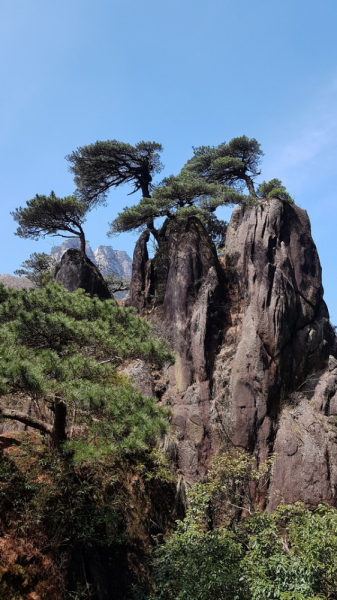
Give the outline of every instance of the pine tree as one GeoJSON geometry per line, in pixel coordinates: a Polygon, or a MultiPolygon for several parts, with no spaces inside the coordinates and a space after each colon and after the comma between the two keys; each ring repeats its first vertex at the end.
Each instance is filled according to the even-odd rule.
{"type": "Polygon", "coordinates": [[[146,227],[148,222],[161,217],[165,218],[164,224],[158,229],[152,226],[151,232],[159,244],[165,236],[167,228],[173,221],[180,221],[192,216],[197,216],[212,232],[212,223],[215,227],[219,223],[215,216],[210,217],[218,207],[225,204],[236,203],[242,200],[242,196],[234,190],[215,183],[210,183],[189,173],[183,172],[177,176],[171,176],[164,179],[161,184],[154,190],[151,198],[142,198],[138,204],[124,209],[110,225],[109,235],[114,235],[124,231],[129,231],[146,227]]]}
{"type": "Polygon", "coordinates": [[[27,201],[26,207],[20,207],[10,213],[19,226],[15,234],[26,239],[32,239],[37,240],[46,235],[58,236],[68,238],[75,237],[80,239],[80,244],[81,252],[85,255],[85,234],[82,226],[85,220],[85,216],[90,207],[81,202],[74,196],[70,196],[62,198],[56,197],[55,193],[51,192],[50,196],[37,195],[31,200],[27,201]],[[67,235],[60,233],[66,231],[67,235]]]}
{"type": "Polygon", "coordinates": [[[151,339],[149,326],[130,309],[121,308],[112,301],[102,301],[88,297],[82,290],[69,294],[62,287],[53,283],[40,290],[36,289],[19,291],[0,288],[0,394],[3,398],[0,404],[0,411],[3,417],[16,420],[36,429],[48,436],[55,448],[61,450],[63,442],[67,441],[79,458],[94,459],[110,452],[128,452],[143,448],[166,429],[165,411],[158,406],[153,398],[144,398],[126,378],[117,374],[116,369],[126,358],[141,357],[150,364],[157,365],[172,358],[162,343],[151,339]],[[27,413],[20,408],[20,399],[28,398],[49,408],[53,417],[52,421],[27,413]],[[68,425],[72,417],[72,430],[78,433],[69,438],[68,425]]]}
{"type": "Polygon", "coordinates": [[[30,255],[30,257],[21,264],[22,268],[14,271],[15,275],[27,277],[37,288],[42,288],[53,280],[53,275],[57,262],[52,256],[43,252],[41,253],[34,253],[30,255]]]}

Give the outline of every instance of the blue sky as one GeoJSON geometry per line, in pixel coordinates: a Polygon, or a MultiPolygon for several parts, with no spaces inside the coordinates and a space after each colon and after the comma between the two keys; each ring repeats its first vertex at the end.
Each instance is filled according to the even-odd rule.
{"type": "MultiPolygon", "coordinates": [[[[49,251],[56,238],[34,242],[14,237],[15,224],[9,212],[37,194],[48,194],[53,189],[58,196],[70,195],[75,188],[64,157],[77,147],[100,140],[115,139],[131,143],[143,140],[161,142],[164,147],[165,175],[177,173],[192,153],[192,146],[217,144],[243,134],[258,139],[265,154],[262,166],[262,179],[280,178],[300,206],[308,211],[312,224],[312,232],[322,261],[325,296],[333,323],[337,324],[336,238],[337,234],[336,174],[337,152],[337,1],[330,0],[123,0],[2,0],[0,8],[1,91],[0,95],[1,157],[0,197],[1,223],[0,273],[12,273],[33,251],[49,251]]],[[[86,225],[87,236],[93,248],[101,244],[110,244],[131,254],[136,237],[125,234],[113,240],[106,238],[107,225],[125,205],[135,202],[136,196],[127,197],[128,187],[122,187],[110,194],[108,207],[90,212],[86,225]]]]}

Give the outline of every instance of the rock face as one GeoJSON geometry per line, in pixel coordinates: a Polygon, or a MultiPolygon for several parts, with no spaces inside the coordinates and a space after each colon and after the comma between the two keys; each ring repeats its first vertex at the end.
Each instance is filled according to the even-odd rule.
{"type": "Polygon", "coordinates": [[[135,246],[132,265],[132,276],[130,290],[130,297],[127,303],[135,308],[141,316],[144,314],[144,310],[149,300],[149,288],[150,280],[151,262],[149,259],[147,248],[147,243],[149,240],[149,233],[146,231],[142,233],[135,246]]]}
{"type": "Polygon", "coordinates": [[[26,277],[18,277],[6,274],[2,274],[4,275],[0,275],[0,284],[3,284],[5,287],[19,290],[24,289],[30,289],[34,288],[34,284],[26,277]]]}
{"type": "Polygon", "coordinates": [[[172,408],[172,425],[177,441],[179,464],[187,480],[194,481],[204,474],[213,454],[232,447],[241,447],[254,454],[258,465],[273,452],[278,452],[270,483],[268,502],[272,509],[280,501],[335,502],[337,476],[331,464],[337,465],[334,416],[337,411],[337,363],[333,363],[336,350],[335,336],[323,298],[320,263],[310,230],[310,224],[306,211],[279,200],[271,199],[253,207],[240,207],[234,211],[227,233],[225,256],[221,264],[203,227],[197,219],[191,219],[182,230],[171,233],[167,241],[167,272],[164,294],[156,296],[156,277],[154,265],[148,258],[144,233],[135,250],[132,303],[140,313],[147,314],[155,329],[161,324],[164,337],[170,340],[176,352],[176,362],[169,370],[169,383],[162,399],[172,408]]]}
{"type": "MultiPolygon", "coordinates": [[[[216,383],[214,397],[221,405],[229,393],[231,398],[227,421],[233,443],[251,450],[272,440],[281,402],[286,398],[288,393],[298,387],[310,373],[323,368],[334,346],[334,333],[329,323],[329,316],[323,297],[320,265],[316,249],[310,234],[310,225],[306,212],[297,207],[273,199],[252,209],[235,209],[227,232],[226,249],[226,267],[227,277],[235,290],[235,302],[242,312],[239,327],[236,332],[237,344],[235,355],[230,366],[231,374],[226,389],[215,373],[216,383]]],[[[217,358],[217,368],[223,369],[225,363],[220,364],[217,358]]],[[[233,314],[233,305],[229,310],[233,314]]]]}
{"type": "MultiPolygon", "coordinates": [[[[104,277],[112,272],[118,277],[123,277],[127,278],[131,277],[132,267],[132,263],[131,259],[125,251],[114,250],[111,246],[100,246],[93,252],[89,244],[86,242],[86,254],[94,265],[97,266],[104,277]]],[[[69,239],[62,243],[61,245],[53,247],[51,251],[51,256],[58,262],[60,261],[64,253],[69,249],[74,248],[79,249],[79,239],[69,239]]]]}
{"type": "Polygon", "coordinates": [[[280,502],[287,503],[302,501],[308,506],[323,503],[336,505],[337,473],[337,454],[336,431],[337,401],[337,360],[330,356],[327,370],[321,374],[313,374],[306,382],[300,391],[291,396],[281,412],[279,424],[274,445],[276,456],[269,494],[269,509],[273,510],[280,502]]]}
{"type": "MultiPolygon", "coordinates": [[[[56,262],[60,262],[62,257],[67,250],[72,249],[80,249],[80,242],[78,238],[72,238],[65,241],[58,246],[54,246],[51,250],[50,255],[54,258],[56,262]]],[[[95,257],[90,245],[86,241],[86,253],[89,259],[97,266],[95,261],[95,257]]]]}
{"type": "Polygon", "coordinates": [[[203,475],[207,467],[211,452],[210,414],[212,359],[218,343],[219,325],[217,315],[221,301],[220,284],[221,273],[215,251],[202,224],[196,219],[190,219],[182,231],[171,233],[168,240],[169,267],[163,307],[165,320],[176,355],[175,365],[171,367],[169,388],[165,399],[172,405],[173,411],[172,426],[179,442],[178,448],[180,467],[190,480],[203,475]]]}
{"type": "Polygon", "coordinates": [[[125,251],[114,250],[111,246],[107,246],[101,245],[94,252],[95,264],[96,264],[104,277],[112,272],[118,277],[130,278],[132,271],[132,263],[131,259],[125,251]]]}
{"type": "MultiPolygon", "coordinates": [[[[271,480],[269,503],[272,508],[280,501],[312,500],[315,504],[318,499],[315,485],[321,465],[318,459],[308,461],[307,457],[312,455],[313,442],[303,434],[311,413],[318,430],[324,417],[312,410],[304,411],[304,421],[298,420],[294,429],[302,430],[299,455],[295,442],[288,429],[290,412],[297,400],[293,393],[305,387],[304,381],[325,369],[329,356],[335,354],[335,336],[323,298],[320,264],[316,248],[311,238],[310,223],[305,211],[274,198],[251,209],[238,208],[234,211],[227,234],[225,262],[228,292],[230,296],[227,324],[221,349],[216,358],[213,376],[212,421],[214,427],[213,452],[233,444],[255,453],[258,462],[265,460],[272,451],[278,453],[271,480]],[[302,476],[294,487],[285,474],[290,472],[294,454],[302,476]],[[293,495],[278,496],[276,492],[286,488],[293,488],[293,495]],[[282,458],[279,454],[280,447],[287,449],[282,458]]],[[[332,493],[323,490],[320,501],[332,501],[332,493]]],[[[326,485],[331,472],[327,469],[320,474],[326,485]]]]}
{"type": "Polygon", "coordinates": [[[105,282],[101,274],[89,258],[76,249],[68,249],[63,255],[59,266],[56,268],[54,278],[56,282],[61,282],[70,293],[79,288],[83,289],[92,296],[96,296],[101,299],[110,299],[111,295],[105,282]]]}

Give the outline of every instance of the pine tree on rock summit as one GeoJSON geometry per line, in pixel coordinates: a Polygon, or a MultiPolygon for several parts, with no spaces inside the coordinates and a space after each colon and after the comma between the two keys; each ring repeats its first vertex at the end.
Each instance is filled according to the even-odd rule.
{"type": "Polygon", "coordinates": [[[50,196],[41,195],[37,195],[26,203],[26,207],[20,207],[10,213],[19,226],[15,234],[23,238],[37,240],[46,235],[58,236],[68,238],[76,237],[80,239],[80,248],[82,253],[85,254],[85,247],[86,243],[84,231],[82,226],[85,220],[85,216],[90,207],[77,199],[75,196],[69,196],[62,198],[57,197],[52,190],[50,196]]]}
{"type": "MultiPolygon", "coordinates": [[[[77,188],[76,193],[80,200],[86,204],[92,205],[105,203],[106,197],[110,188],[130,183],[133,187],[132,194],[140,190],[143,197],[149,198],[153,187],[153,176],[160,173],[163,168],[159,154],[163,149],[161,143],[140,141],[135,146],[115,140],[110,140],[105,142],[99,141],[93,144],[81,147],[66,157],[70,164],[70,171],[74,174],[74,178],[77,188]]],[[[153,223],[150,217],[147,223],[148,229],[153,230],[153,223]]]]}
{"type": "MultiPolygon", "coordinates": [[[[208,232],[214,240],[219,239],[218,231],[227,224],[218,220],[214,213],[218,207],[226,205],[245,204],[258,201],[263,185],[255,191],[254,179],[261,174],[259,166],[263,155],[260,145],[255,139],[243,136],[232,139],[229,143],[225,142],[216,147],[204,146],[194,149],[194,155],[184,166],[179,175],[167,177],[154,189],[151,196],[143,196],[137,205],[126,207],[110,225],[109,236],[124,232],[147,227],[159,244],[166,234],[167,228],[171,223],[193,216],[198,217],[204,224],[208,232]],[[165,218],[164,224],[156,230],[154,223],[157,218],[165,218]],[[245,187],[249,195],[244,195],[245,187]]],[[[281,199],[291,200],[280,180],[273,180],[267,184],[269,193],[273,192],[275,196],[281,199]]],[[[220,246],[225,236],[220,236],[220,246]]]]}

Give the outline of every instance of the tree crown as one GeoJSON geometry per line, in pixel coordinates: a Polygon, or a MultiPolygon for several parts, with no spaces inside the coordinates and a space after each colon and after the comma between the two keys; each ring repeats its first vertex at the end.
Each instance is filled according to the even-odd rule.
{"type": "Polygon", "coordinates": [[[81,250],[85,254],[85,237],[82,225],[89,207],[74,196],[69,196],[62,198],[57,197],[52,190],[50,196],[41,195],[37,195],[31,200],[27,201],[26,207],[20,207],[10,213],[19,226],[15,234],[23,238],[37,240],[41,237],[43,238],[47,235],[57,236],[69,238],[74,237],[80,238],[81,242],[81,250]],[[59,232],[66,232],[73,235],[64,235],[59,232]]]}
{"type": "Polygon", "coordinates": [[[250,195],[255,196],[253,182],[254,178],[260,174],[259,166],[263,153],[258,142],[255,138],[249,139],[246,135],[232,139],[229,143],[224,142],[217,147],[203,146],[194,149],[194,155],[186,164],[184,169],[192,172],[210,182],[215,182],[232,187],[238,191],[242,191],[246,184],[250,195]]]}
{"type": "Polygon", "coordinates": [[[78,237],[82,227],[88,207],[82,203],[74,196],[69,196],[62,198],[56,197],[55,193],[51,192],[50,196],[40,195],[37,194],[32,200],[27,201],[26,207],[20,207],[10,213],[19,226],[15,234],[24,238],[30,238],[36,240],[47,235],[60,235],[59,231],[66,231],[73,234],[78,237]]]}
{"type": "Polygon", "coordinates": [[[77,188],[77,195],[83,202],[91,204],[104,203],[108,192],[110,188],[128,183],[133,185],[133,193],[141,189],[143,196],[149,196],[152,186],[153,175],[161,172],[163,166],[161,162],[159,153],[163,151],[162,145],[155,142],[146,142],[142,141],[133,146],[116,140],[98,141],[96,143],[79,148],[66,157],[70,164],[70,171],[74,174],[74,178],[77,188]]]}
{"type": "MultiPolygon", "coordinates": [[[[139,357],[153,365],[161,365],[163,361],[173,359],[163,343],[150,338],[150,328],[147,323],[135,315],[133,309],[126,309],[109,300],[104,302],[88,297],[81,289],[69,295],[62,286],[52,283],[41,290],[35,289],[27,291],[8,290],[0,285],[0,395],[5,397],[0,404],[0,413],[15,419],[6,410],[6,395],[28,394],[36,400],[45,402],[52,410],[56,403],[62,402],[68,411],[75,411],[77,415],[78,434],[69,441],[78,457],[90,459],[112,452],[134,451],[143,447],[165,429],[165,412],[157,406],[155,400],[142,397],[127,379],[116,373],[116,368],[125,358],[139,357]]],[[[46,423],[34,422],[34,417],[20,413],[17,419],[30,425],[48,433],[51,426],[46,423]]]]}
{"type": "Polygon", "coordinates": [[[184,171],[177,176],[172,175],[164,179],[161,184],[154,190],[151,198],[142,198],[136,206],[126,207],[110,225],[109,235],[114,235],[124,231],[145,227],[150,220],[162,217],[169,219],[181,219],[191,216],[196,216],[206,223],[210,222],[209,218],[218,206],[242,201],[242,196],[230,188],[226,188],[216,183],[209,183],[191,173],[184,171]]]}
{"type": "Polygon", "coordinates": [[[258,196],[262,198],[272,198],[272,197],[287,201],[294,204],[294,201],[286,190],[285,186],[282,184],[281,180],[275,178],[267,182],[263,181],[259,186],[257,190],[258,196]]]}
{"type": "Polygon", "coordinates": [[[14,271],[15,275],[26,277],[39,288],[43,287],[53,279],[53,273],[56,266],[57,262],[53,257],[43,252],[41,253],[32,253],[29,258],[21,264],[22,268],[14,271]]]}

